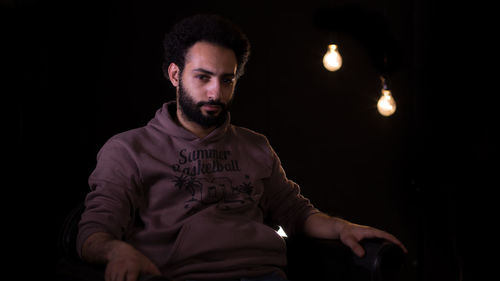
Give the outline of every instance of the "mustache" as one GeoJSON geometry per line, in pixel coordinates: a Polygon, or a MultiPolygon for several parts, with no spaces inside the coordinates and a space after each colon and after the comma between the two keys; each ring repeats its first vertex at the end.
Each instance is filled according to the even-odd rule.
{"type": "Polygon", "coordinates": [[[227,105],[219,100],[209,100],[208,102],[204,101],[199,102],[195,105],[197,105],[197,107],[201,107],[205,105],[212,105],[219,106],[223,109],[224,109],[228,106],[227,105]]]}

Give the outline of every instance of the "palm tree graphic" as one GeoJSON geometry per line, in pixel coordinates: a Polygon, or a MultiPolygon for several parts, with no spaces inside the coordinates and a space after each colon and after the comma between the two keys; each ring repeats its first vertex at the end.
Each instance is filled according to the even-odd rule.
{"type": "Polygon", "coordinates": [[[197,188],[199,190],[200,194],[200,199],[201,197],[202,187],[202,183],[194,177],[190,177],[183,175],[180,176],[175,176],[175,179],[172,181],[176,184],[173,186],[178,187],[179,190],[183,188],[191,194],[192,198],[186,202],[196,201],[200,201],[195,198],[197,188]]]}

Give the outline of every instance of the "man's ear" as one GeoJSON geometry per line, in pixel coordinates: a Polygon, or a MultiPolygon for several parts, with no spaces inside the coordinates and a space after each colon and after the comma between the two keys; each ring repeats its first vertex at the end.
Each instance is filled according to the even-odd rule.
{"type": "Polygon", "coordinates": [[[179,86],[180,76],[181,75],[179,67],[174,63],[170,63],[170,64],[167,69],[168,73],[166,73],[168,76],[168,78],[171,82],[174,87],[178,87],[179,86]]]}

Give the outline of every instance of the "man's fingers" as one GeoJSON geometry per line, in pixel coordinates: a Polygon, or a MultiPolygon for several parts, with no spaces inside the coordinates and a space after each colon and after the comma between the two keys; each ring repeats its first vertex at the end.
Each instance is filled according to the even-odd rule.
{"type": "Polygon", "coordinates": [[[399,241],[396,237],[389,233],[375,228],[369,228],[368,230],[361,235],[358,239],[361,240],[365,238],[379,238],[384,239],[393,243],[397,245],[402,248],[402,250],[406,253],[408,252],[406,248],[403,244],[403,243],[399,241]]]}
{"type": "Polygon", "coordinates": [[[363,257],[365,254],[365,250],[353,236],[347,238],[342,242],[346,245],[359,257],[363,257]]]}
{"type": "Polygon", "coordinates": [[[115,281],[125,281],[125,279],[126,273],[122,271],[118,271],[113,274],[112,275],[112,280],[115,281]]]}
{"type": "Polygon", "coordinates": [[[105,274],[105,281],[114,281],[114,272],[112,271],[110,266],[109,265],[106,267],[105,274]]]}
{"type": "Polygon", "coordinates": [[[137,271],[128,271],[126,275],[126,280],[124,281],[137,281],[137,280],[139,276],[139,272],[137,271]]]}
{"type": "Polygon", "coordinates": [[[380,232],[377,237],[382,238],[395,244],[402,248],[402,250],[406,253],[408,252],[406,248],[403,243],[396,238],[396,237],[391,234],[377,229],[378,232],[380,232]]]}
{"type": "Polygon", "coordinates": [[[150,273],[152,273],[154,275],[162,275],[162,274],[158,268],[157,266],[153,265],[152,266],[152,270],[151,268],[150,273]]]}
{"type": "Polygon", "coordinates": [[[360,257],[365,256],[365,251],[358,241],[368,238],[379,238],[384,239],[393,243],[397,245],[406,253],[408,252],[405,246],[396,237],[389,233],[375,228],[357,225],[351,225],[355,227],[347,229],[349,230],[345,233],[343,240],[341,236],[343,243],[350,247],[355,254],[360,257]]]}
{"type": "Polygon", "coordinates": [[[151,262],[149,262],[146,266],[144,270],[144,272],[151,273],[149,274],[156,275],[162,275],[162,274],[156,265],[155,265],[151,262]]]}

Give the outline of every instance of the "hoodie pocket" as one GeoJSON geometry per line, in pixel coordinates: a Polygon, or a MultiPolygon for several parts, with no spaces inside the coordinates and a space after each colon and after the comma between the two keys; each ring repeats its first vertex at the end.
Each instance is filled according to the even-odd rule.
{"type": "Polygon", "coordinates": [[[168,259],[170,261],[176,260],[179,252],[180,253],[181,253],[182,245],[183,245],[185,240],[189,239],[189,235],[185,234],[189,232],[190,224],[184,224],[181,228],[173,245],[171,249],[171,253],[168,259]]]}
{"type": "Polygon", "coordinates": [[[209,212],[211,214],[197,214],[196,218],[189,220],[181,229],[175,242],[169,259],[168,264],[172,266],[178,266],[189,263],[210,263],[231,260],[237,260],[243,258],[248,261],[254,260],[259,263],[263,257],[284,257],[286,250],[286,246],[284,240],[277,234],[275,230],[259,222],[254,221],[242,216],[234,215],[216,214],[209,212]]]}

